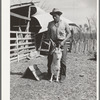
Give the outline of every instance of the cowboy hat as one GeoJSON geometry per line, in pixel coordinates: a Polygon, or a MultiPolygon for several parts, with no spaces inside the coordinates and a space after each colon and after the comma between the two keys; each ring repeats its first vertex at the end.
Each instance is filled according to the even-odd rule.
{"type": "Polygon", "coordinates": [[[63,12],[59,11],[59,9],[55,8],[52,10],[53,11],[49,13],[52,15],[56,14],[61,15],[62,13],[63,12]]]}

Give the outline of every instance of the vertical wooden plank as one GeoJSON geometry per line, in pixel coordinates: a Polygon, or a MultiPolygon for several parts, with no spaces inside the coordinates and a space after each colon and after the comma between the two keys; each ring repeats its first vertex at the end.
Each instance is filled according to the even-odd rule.
{"type": "Polygon", "coordinates": [[[75,39],[72,43],[72,52],[75,53],[76,53],[76,43],[75,39]]]}
{"type": "Polygon", "coordinates": [[[31,35],[31,42],[34,43],[35,43],[34,45],[36,50],[36,37],[36,36],[34,32],[32,32],[31,35]]]}
{"type": "Polygon", "coordinates": [[[79,45],[79,41],[77,41],[76,44],[76,53],[79,53],[78,49],[79,45]]]}
{"type": "MultiPolygon", "coordinates": [[[[28,21],[27,26],[25,31],[29,32],[29,29],[30,21],[28,21]]],[[[29,19],[30,17],[31,7],[29,5],[28,17],[29,19]]]]}
{"type": "Polygon", "coordinates": [[[38,49],[40,52],[42,44],[44,37],[44,32],[41,39],[40,47],[38,49]]]}
{"type": "Polygon", "coordinates": [[[95,42],[95,40],[97,39],[93,39],[93,51],[95,51],[96,40],[95,42]]]}
{"type": "Polygon", "coordinates": [[[17,52],[17,60],[19,63],[19,56],[18,45],[18,33],[16,33],[16,40],[17,52]]]}
{"type": "Polygon", "coordinates": [[[84,42],[84,53],[87,54],[88,52],[88,42],[87,38],[84,42]]]}
{"type": "Polygon", "coordinates": [[[97,51],[97,41],[98,40],[94,39],[94,51],[97,51]]]}
{"type": "Polygon", "coordinates": [[[80,53],[80,40],[78,40],[77,45],[77,52],[80,53]]]}
{"type": "Polygon", "coordinates": [[[93,48],[92,50],[93,46],[93,42],[92,39],[89,39],[89,44],[88,42],[89,46],[88,44],[89,48],[89,52],[92,52],[93,48]]]}
{"type": "MultiPolygon", "coordinates": [[[[30,21],[28,20],[27,26],[25,31],[28,32],[29,32],[30,21]]],[[[31,7],[29,6],[28,14],[28,18],[30,18],[31,7]]],[[[26,34],[25,37],[28,37],[29,35],[30,34],[26,34]]],[[[26,44],[27,43],[30,41],[26,40],[26,44]]],[[[25,47],[28,47],[28,45],[25,45],[25,47]]],[[[28,50],[30,49],[26,49],[26,51],[28,50]]]]}

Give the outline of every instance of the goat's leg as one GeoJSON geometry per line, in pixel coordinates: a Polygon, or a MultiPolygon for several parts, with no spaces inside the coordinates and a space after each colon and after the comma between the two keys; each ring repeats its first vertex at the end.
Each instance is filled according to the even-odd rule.
{"type": "Polygon", "coordinates": [[[60,72],[59,70],[57,71],[56,82],[59,82],[59,78],[60,72]]]}
{"type": "Polygon", "coordinates": [[[52,82],[53,78],[53,74],[54,76],[53,72],[51,75],[50,82],[52,82]]]}

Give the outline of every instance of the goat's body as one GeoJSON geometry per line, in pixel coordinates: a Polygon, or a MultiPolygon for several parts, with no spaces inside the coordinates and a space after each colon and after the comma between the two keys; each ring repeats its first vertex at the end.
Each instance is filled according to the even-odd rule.
{"type": "Polygon", "coordinates": [[[60,62],[59,64],[60,61],[55,62],[57,63],[52,62],[51,67],[51,73],[52,73],[56,74],[58,70],[59,72],[60,68],[60,62]]]}
{"type": "Polygon", "coordinates": [[[58,51],[54,50],[57,51],[53,53],[53,60],[51,66],[51,76],[50,81],[52,82],[54,74],[55,76],[56,74],[56,81],[58,82],[59,81],[60,69],[61,65],[60,67],[61,56],[62,58],[62,53],[61,49],[59,49],[57,48],[58,51]]]}

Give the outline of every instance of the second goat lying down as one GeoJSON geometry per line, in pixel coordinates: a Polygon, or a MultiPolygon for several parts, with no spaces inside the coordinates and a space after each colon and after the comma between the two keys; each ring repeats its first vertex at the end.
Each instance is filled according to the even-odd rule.
{"type": "Polygon", "coordinates": [[[50,81],[52,82],[54,74],[55,76],[56,74],[56,81],[59,82],[60,68],[61,67],[60,63],[62,56],[62,51],[63,51],[60,47],[56,47],[52,52],[53,54],[53,58],[51,66],[51,76],[50,81]]]}

